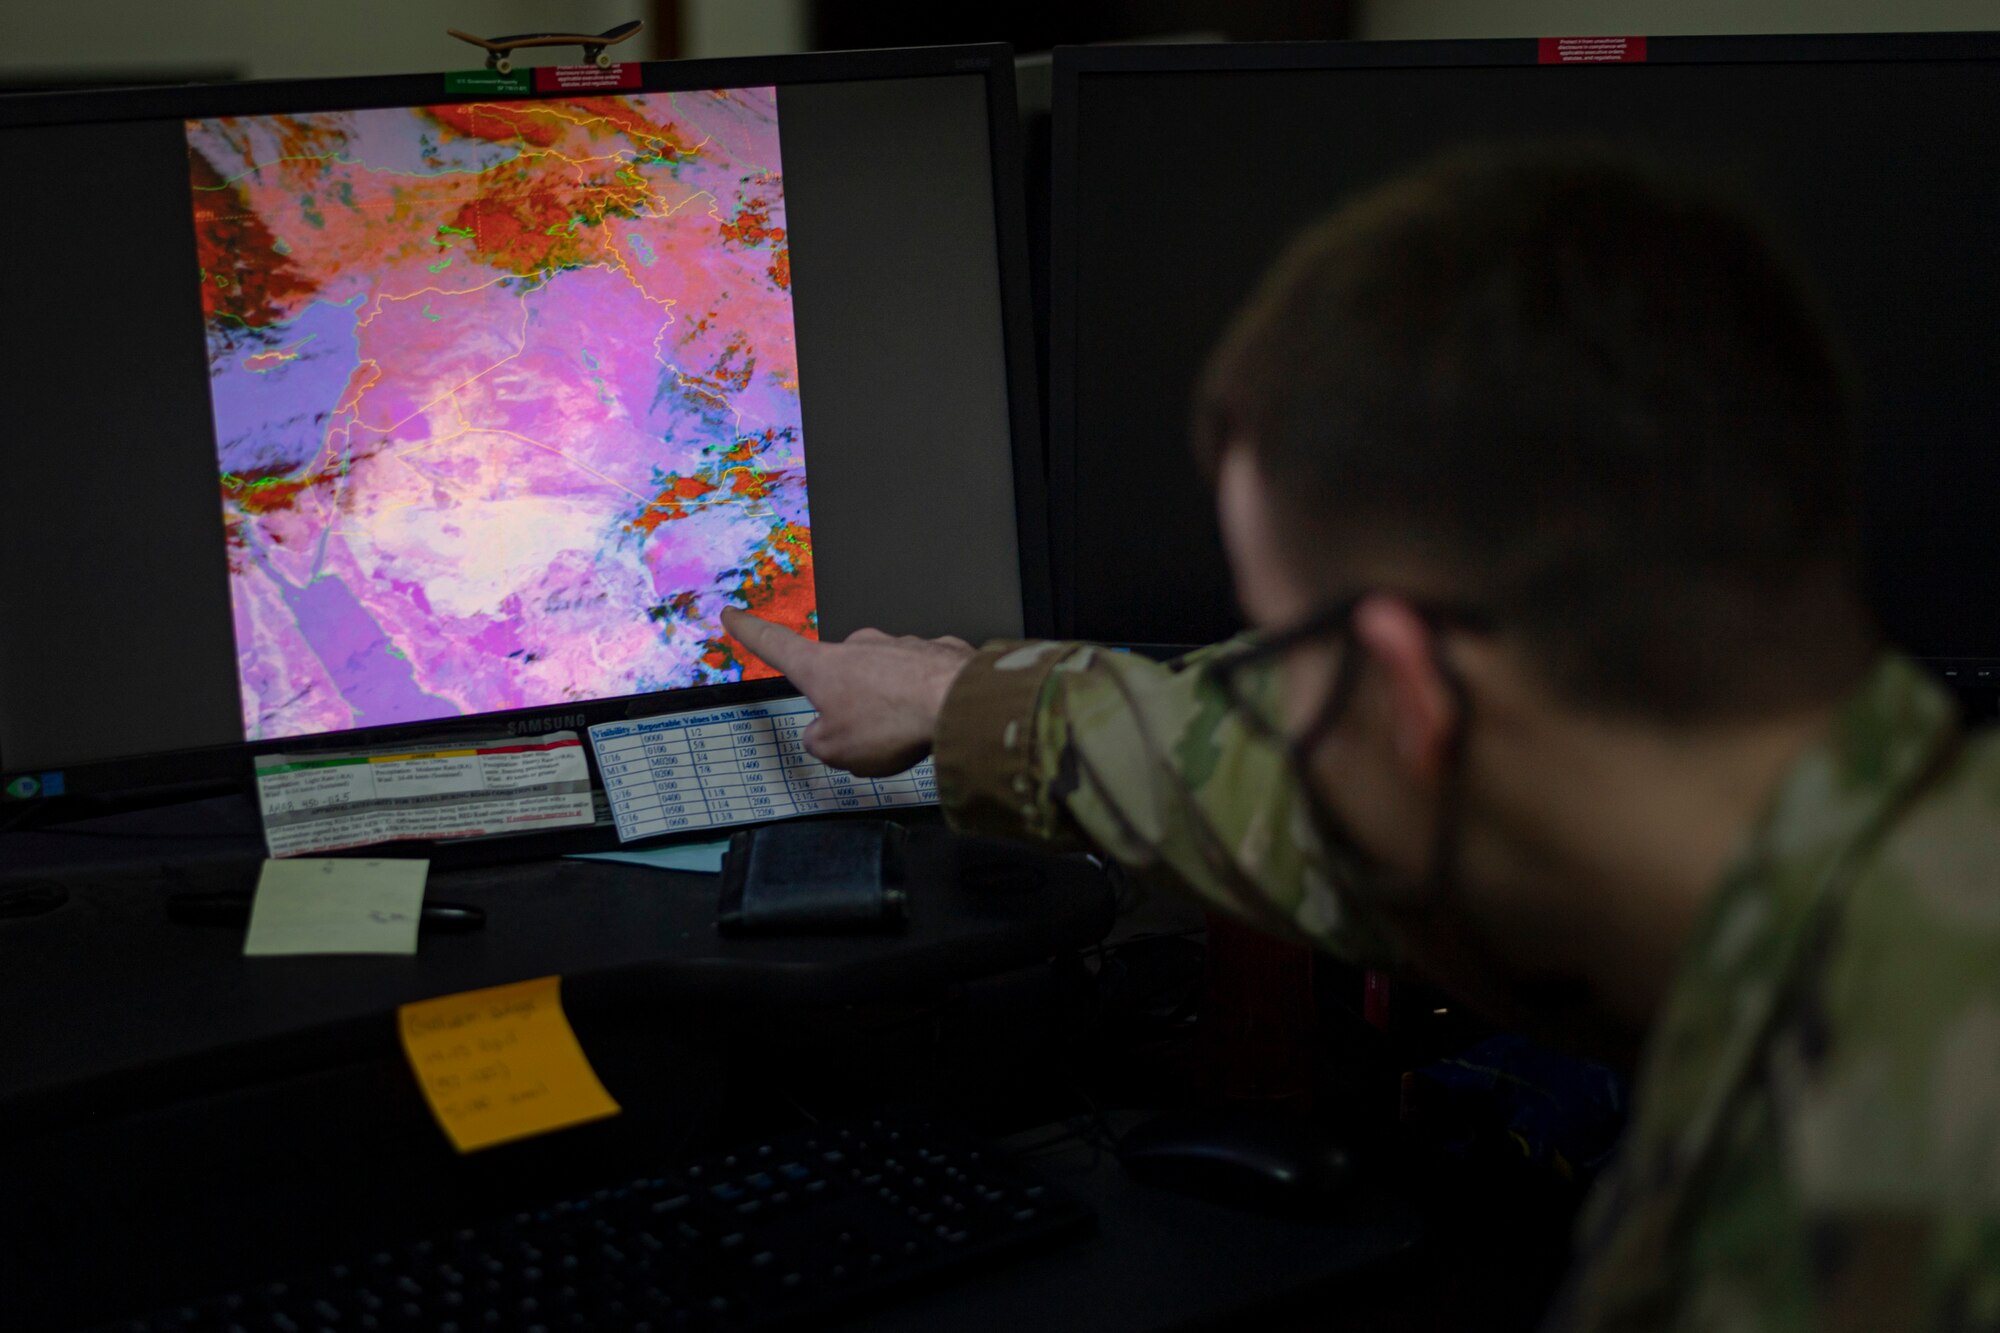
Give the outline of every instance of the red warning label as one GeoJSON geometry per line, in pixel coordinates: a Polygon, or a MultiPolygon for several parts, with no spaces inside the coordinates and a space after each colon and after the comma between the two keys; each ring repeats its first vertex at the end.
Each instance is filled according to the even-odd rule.
{"type": "Polygon", "coordinates": [[[537,92],[591,91],[637,89],[641,87],[641,65],[636,62],[623,62],[601,68],[595,65],[555,66],[539,66],[534,68],[534,87],[537,92]]]}
{"type": "Polygon", "coordinates": [[[1643,36],[1610,36],[1606,37],[1547,37],[1538,39],[1538,59],[1541,64],[1643,63],[1646,59],[1647,38],[1643,36]]]}

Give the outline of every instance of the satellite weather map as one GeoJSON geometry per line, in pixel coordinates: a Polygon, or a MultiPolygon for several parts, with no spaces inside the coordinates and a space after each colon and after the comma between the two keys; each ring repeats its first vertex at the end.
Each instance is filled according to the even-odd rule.
{"type": "Polygon", "coordinates": [[[189,121],[187,135],[245,734],[254,741],[768,676],[721,631],[719,610],[739,604],[811,636],[817,623],[775,89],[758,88],[189,121]]]}

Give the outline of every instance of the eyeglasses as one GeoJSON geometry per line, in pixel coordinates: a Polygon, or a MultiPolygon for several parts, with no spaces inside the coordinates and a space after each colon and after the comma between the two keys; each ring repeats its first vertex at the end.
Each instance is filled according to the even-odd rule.
{"type": "MultiPolygon", "coordinates": [[[[1391,879],[1378,859],[1358,843],[1345,822],[1321,796],[1312,773],[1312,755],[1344,714],[1361,677],[1353,616],[1361,601],[1382,591],[1372,590],[1340,599],[1290,627],[1248,635],[1204,664],[1205,669],[1249,734],[1284,753],[1304,811],[1320,843],[1326,870],[1336,894],[1376,903],[1392,896],[1391,879]],[[1331,685],[1303,731],[1289,730],[1277,672],[1264,670],[1301,646],[1330,639],[1340,652],[1331,685]]],[[[1455,703],[1455,715],[1448,748],[1436,846],[1426,878],[1435,889],[1455,875],[1460,789],[1460,753],[1469,720],[1469,696],[1461,678],[1440,653],[1433,660],[1455,703]]],[[[1407,604],[1435,630],[1454,628],[1490,634],[1495,626],[1488,615],[1474,607],[1410,600],[1407,604]]]]}
{"type": "MultiPolygon", "coordinates": [[[[1360,679],[1356,669],[1354,612],[1365,598],[1385,594],[1373,589],[1339,599],[1289,627],[1243,635],[1234,645],[1208,660],[1205,667],[1230,705],[1256,738],[1283,750],[1311,750],[1340,720],[1360,679]],[[1283,698],[1275,672],[1260,671],[1301,646],[1329,639],[1340,652],[1333,683],[1305,730],[1294,734],[1288,728],[1283,698]]],[[[1496,627],[1488,613],[1467,605],[1410,600],[1406,603],[1435,630],[1454,628],[1489,634],[1496,627]]],[[[1440,670],[1455,693],[1463,693],[1456,674],[1440,661],[1440,670]]]]}

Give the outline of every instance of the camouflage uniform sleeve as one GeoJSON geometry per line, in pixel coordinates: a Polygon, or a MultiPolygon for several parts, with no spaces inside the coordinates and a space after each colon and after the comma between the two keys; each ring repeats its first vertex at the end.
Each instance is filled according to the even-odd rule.
{"type": "Polygon", "coordinates": [[[1667,1329],[1727,1333],[2000,1330],[2000,812],[2000,732],[1961,748],[1952,700],[1916,665],[1889,655],[1784,778],[1683,950],[1677,976],[1649,1034],[1624,1144],[1580,1220],[1577,1269],[1549,1327],[1580,1331],[1667,1329]]]}
{"type": "MultiPolygon", "coordinates": [[[[1808,1228],[1814,1325],[1830,1330],[1903,1328],[2000,1330],[2000,1002],[1990,981],[1944,996],[1935,977],[1956,973],[1964,953],[1945,949],[1904,969],[1917,992],[1907,1007],[1874,997],[1878,1009],[1892,1009],[1835,1033],[1816,1067],[1801,1060],[1796,1121],[1789,1146],[1793,1181],[1808,1228]]],[[[1983,966],[2000,966],[1990,950],[1983,966]]]]}
{"type": "MultiPolygon", "coordinates": [[[[938,723],[935,751],[942,803],[953,827],[1069,846],[1092,845],[1144,878],[1176,883],[1217,907],[1283,936],[1307,940],[1357,961],[1383,965],[1394,958],[1385,931],[1333,894],[1284,755],[1243,728],[1202,664],[1227,644],[1169,665],[1080,643],[1032,642],[991,644],[975,656],[954,683],[938,723]]],[[[1276,688],[1268,673],[1249,687],[1276,688]]]]}
{"type": "Polygon", "coordinates": [[[1795,1189],[1813,1225],[1816,1306],[1823,1328],[2000,1329],[2000,755],[1989,738],[1895,831],[1867,872],[1840,925],[1842,936],[1785,1065],[1793,1109],[1790,1160],[1795,1189]]]}

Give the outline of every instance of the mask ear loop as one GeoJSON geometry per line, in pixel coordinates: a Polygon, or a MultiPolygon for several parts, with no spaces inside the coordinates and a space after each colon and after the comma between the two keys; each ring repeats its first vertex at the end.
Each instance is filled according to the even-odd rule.
{"type": "MultiPolygon", "coordinates": [[[[1438,822],[1429,864],[1420,883],[1417,900],[1393,902],[1398,909],[1422,908],[1440,900],[1453,890],[1462,843],[1465,788],[1464,758],[1470,719],[1470,692],[1462,677],[1443,655],[1439,619],[1425,615],[1425,623],[1433,638],[1430,656],[1450,698],[1455,715],[1444,743],[1444,776],[1439,798],[1438,822]]],[[[1307,794],[1306,808],[1328,852],[1359,856],[1378,867],[1380,862],[1362,848],[1346,823],[1310,783],[1312,752],[1339,721],[1359,687],[1361,649],[1350,617],[1335,641],[1342,655],[1332,688],[1308,727],[1291,740],[1288,747],[1296,778],[1307,794]]]]}
{"type": "Polygon", "coordinates": [[[1449,694],[1455,714],[1444,743],[1444,774],[1439,800],[1438,824],[1433,842],[1431,861],[1424,878],[1424,903],[1440,901],[1452,892],[1457,880],[1457,865],[1462,851],[1466,782],[1464,758],[1468,741],[1471,708],[1470,693],[1461,675],[1447,661],[1434,623],[1431,659],[1449,694]]]}
{"type": "Polygon", "coordinates": [[[1352,616],[1359,599],[1349,601],[1341,610],[1340,628],[1334,640],[1340,656],[1332,687],[1306,728],[1289,740],[1288,746],[1295,761],[1303,767],[1318,744],[1338,723],[1357,688],[1360,673],[1357,667],[1360,647],[1352,616]]]}
{"type": "MultiPolygon", "coordinates": [[[[1379,862],[1357,842],[1350,828],[1313,785],[1312,755],[1326,735],[1336,726],[1358,688],[1360,647],[1352,621],[1352,604],[1334,642],[1341,655],[1332,687],[1308,726],[1286,741],[1287,757],[1310,823],[1322,844],[1322,852],[1330,858],[1339,857],[1363,864],[1368,872],[1363,878],[1381,881],[1379,862]]],[[[1358,892],[1365,887],[1358,883],[1350,886],[1358,892]]]]}

